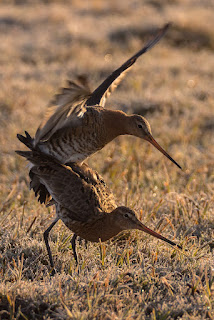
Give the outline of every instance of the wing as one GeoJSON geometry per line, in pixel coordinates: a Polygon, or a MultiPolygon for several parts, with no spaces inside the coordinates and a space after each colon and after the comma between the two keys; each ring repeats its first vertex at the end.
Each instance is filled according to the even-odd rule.
{"type": "Polygon", "coordinates": [[[86,221],[90,218],[91,214],[96,215],[93,202],[94,194],[93,189],[91,195],[89,191],[87,183],[71,170],[63,168],[59,169],[56,172],[54,169],[54,175],[52,170],[48,170],[44,167],[36,167],[33,170],[35,174],[39,177],[41,182],[45,185],[52,197],[59,205],[65,208],[70,211],[69,217],[74,220],[81,221],[86,221]]]}
{"type": "Polygon", "coordinates": [[[90,106],[95,105],[99,105],[104,107],[106,99],[114,90],[119,84],[126,74],[131,68],[138,58],[143,54],[152,48],[164,35],[169,27],[170,24],[168,23],[161,29],[159,31],[152,40],[151,40],[139,51],[135,54],[129,59],[121,66],[117,69],[108,77],[104,80],[98,88],[94,91],[86,102],[86,105],[90,106]]]}
{"type": "Polygon", "coordinates": [[[103,210],[102,196],[108,203],[105,204],[106,208],[113,210],[116,207],[112,193],[108,189],[102,179],[91,169],[91,173],[86,176],[84,175],[85,169],[80,167],[73,171],[72,168],[54,162],[50,162],[43,165],[33,167],[31,170],[40,180],[45,186],[55,202],[65,208],[69,211],[69,218],[79,221],[86,222],[94,217],[97,217],[103,210]]]}
{"type": "Polygon", "coordinates": [[[31,169],[31,175],[33,174],[37,181],[38,182],[46,187],[45,197],[51,195],[54,201],[69,211],[69,217],[74,220],[86,222],[101,213],[102,211],[109,212],[116,208],[116,204],[113,195],[106,185],[101,176],[97,172],[93,170],[84,163],[82,165],[74,164],[70,167],[61,164],[56,160],[50,156],[42,153],[36,150],[31,151],[16,151],[16,153],[25,158],[34,165],[31,169]]]}
{"type": "Polygon", "coordinates": [[[35,137],[34,146],[38,144],[38,142],[48,140],[54,133],[60,129],[78,121],[83,117],[86,110],[84,106],[85,101],[87,100],[91,93],[87,80],[85,76],[79,76],[76,81],[68,81],[68,86],[62,89],[60,93],[54,96],[53,100],[50,103],[47,111],[43,121],[37,130],[35,137]]]}

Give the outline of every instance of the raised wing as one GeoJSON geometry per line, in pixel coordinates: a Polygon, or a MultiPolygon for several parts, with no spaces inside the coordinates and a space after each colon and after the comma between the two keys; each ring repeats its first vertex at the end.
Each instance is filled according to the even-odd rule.
{"type": "Polygon", "coordinates": [[[103,81],[99,87],[94,91],[93,92],[86,102],[86,105],[90,106],[95,105],[99,105],[104,107],[106,99],[114,90],[119,84],[129,70],[140,56],[149,50],[163,37],[170,25],[168,22],[162,29],[159,30],[159,31],[152,40],[151,40],[139,51],[135,54],[103,81]]]}
{"type": "Polygon", "coordinates": [[[60,93],[54,96],[49,105],[45,116],[43,121],[38,128],[35,136],[35,140],[34,144],[37,145],[38,142],[48,140],[55,132],[63,127],[67,126],[73,122],[74,123],[83,117],[86,110],[84,106],[86,100],[87,100],[91,93],[87,80],[85,76],[78,76],[77,81],[67,81],[68,87],[61,89],[60,93]]]}
{"type": "Polygon", "coordinates": [[[76,81],[68,81],[68,87],[62,89],[60,93],[54,96],[54,98],[50,103],[46,114],[43,121],[37,130],[34,141],[34,147],[40,142],[48,140],[55,132],[62,128],[73,124],[73,125],[83,117],[86,110],[86,106],[100,105],[104,107],[106,99],[117,86],[139,57],[150,49],[163,37],[169,26],[167,23],[156,35],[153,39],[148,42],[144,47],[129,59],[120,67],[111,74],[92,94],[85,76],[79,76],[76,81]]]}

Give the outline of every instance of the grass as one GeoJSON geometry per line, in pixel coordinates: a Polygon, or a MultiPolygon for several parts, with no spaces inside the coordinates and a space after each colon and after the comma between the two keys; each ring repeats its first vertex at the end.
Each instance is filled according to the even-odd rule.
{"type": "Polygon", "coordinates": [[[214,319],[213,237],[214,229],[214,170],[214,125],[213,114],[214,98],[212,85],[214,65],[212,52],[214,44],[213,2],[206,0],[206,6],[192,0],[132,2],[128,1],[92,1],[84,5],[78,1],[38,1],[16,1],[2,1],[0,16],[0,76],[1,80],[0,101],[0,252],[0,319],[194,319],[214,319]],[[13,152],[20,147],[15,135],[27,130],[33,135],[43,117],[47,103],[63,81],[80,73],[88,74],[93,88],[106,76],[123,61],[138,50],[151,32],[170,20],[173,24],[172,28],[158,46],[141,58],[106,104],[110,107],[122,109],[129,113],[136,112],[144,115],[150,121],[154,137],[173,157],[183,168],[182,172],[144,141],[131,137],[120,137],[88,160],[89,165],[102,174],[114,192],[119,204],[127,205],[137,211],[143,223],[182,245],[184,249],[183,253],[149,236],[136,231],[124,233],[104,244],[89,244],[87,250],[83,243],[78,244],[78,253],[80,262],[79,273],[72,255],[70,240],[72,234],[62,223],[58,223],[51,232],[50,243],[58,273],[53,278],[49,276],[50,269],[42,234],[54,217],[54,211],[39,205],[27,186],[29,182],[26,163],[13,152]]]}

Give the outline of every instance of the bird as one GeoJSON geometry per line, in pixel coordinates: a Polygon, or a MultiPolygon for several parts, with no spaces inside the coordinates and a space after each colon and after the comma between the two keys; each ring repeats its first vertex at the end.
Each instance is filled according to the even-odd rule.
{"type": "Polygon", "coordinates": [[[92,242],[104,242],[115,236],[122,231],[136,229],[147,233],[153,236],[181,249],[179,245],[147,227],[138,219],[134,210],[124,206],[117,206],[114,196],[101,176],[84,163],[79,164],[75,163],[68,165],[62,164],[56,159],[37,150],[32,150],[28,151],[15,151],[21,156],[25,158],[33,164],[31,170],[37,177],[41,183],[45,186],[52,198],[51,204],[56,206],[56,217],[44,233],[44,238],[53,275],[55,273],[54,268],[54,264],[48,239],[49,233],[59,219],[74,233],[72,240],[72,248],[77,265],[78,261],[76,250],[76,240],[77,236],[92,242]]]}
{"type": "Polygon", "coordinates": [[[120,135],[132,135],[148,141],[175,164],[181,169],[180,165],[171,158],[152,136],[150,124],[145,118],[140,115],[135,114],[129,115],[122,111],[105,108],[105,101],[108,96],[119,83],[128,71],[142,54],[146,52],[154,46],[165,34],[170,24],[166,24],[144,47],[130,58],[103,81],[97,89],[91,92],[87,81],[84,76],[79,76],[76,81],[68,81],[68,87],[62,89],[61,93],[55,95],[49,104],[49,107],[44,119],[38,128],[32,141],[34,148],[39,150],[54,157],[64,164],[71,162],[83,162],[91,155],[100,150],[107,144],[120,135]]]}

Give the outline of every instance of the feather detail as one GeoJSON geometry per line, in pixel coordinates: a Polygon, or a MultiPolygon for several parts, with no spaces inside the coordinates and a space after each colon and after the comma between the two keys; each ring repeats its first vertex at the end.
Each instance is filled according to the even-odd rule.
{"type": "Polygon", "coordinates": [[[37,130],[35,137],[34,146],[36,146],[39,142],[48,140],[58,130],[73,124],[83,117],[86,110],[84,106],[85,102],[89,97],[91,93],[86,77],[82,76],[79,76],[76,81],[67,81],[67,87],[61,89],[61,93],[56,94],[49,104],[48,109],[44,118],[44,119],[37,130]]]}
{"type": "Polygon", "coordinates": [[[169,23],[168,23],[156,33],[156,35],[148,42],[147,42],[145,46],[130,58],[103,81],[99,87],[93,92],[86,102],[86,105],[90,106],[95,105],[100,105],[104,107],[105,105],[106,98],[110,95],[119,84],[126,74],[131,68],[138,58],[149,50],[155,45],[159,42],[159,41],[165,34],[170,25],[169,23]]]}

